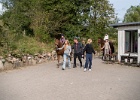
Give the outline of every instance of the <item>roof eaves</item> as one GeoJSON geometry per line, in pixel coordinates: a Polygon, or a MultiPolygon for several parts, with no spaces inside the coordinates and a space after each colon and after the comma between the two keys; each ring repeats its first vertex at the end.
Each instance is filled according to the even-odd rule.
{"type": "Polygon", "coordinates": [[[130,23],[122,23],[110,24],[110,26],[115,28],[125,26],[135,26],[140,25],[140,22],[132,22],[130,23]]]}

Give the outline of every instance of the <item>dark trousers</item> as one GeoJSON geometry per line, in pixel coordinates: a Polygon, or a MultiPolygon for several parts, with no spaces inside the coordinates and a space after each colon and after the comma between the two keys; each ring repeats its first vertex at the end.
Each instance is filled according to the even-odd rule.
{"type": "Polygon", "coordinates": [[[76,66],[76,59],[78,56],[78,60],[80,61],[80,66],[82,67],[81,54],[82,53],[74,53],[74,66],[76,66]]]}
{"type": "Polygon", "coordinates": [[[86,54],[86,57],[85,68],[88,68],[88,64],[89,65],[89,69],[91,69],[92,63],[92,54],[86,54]]]}

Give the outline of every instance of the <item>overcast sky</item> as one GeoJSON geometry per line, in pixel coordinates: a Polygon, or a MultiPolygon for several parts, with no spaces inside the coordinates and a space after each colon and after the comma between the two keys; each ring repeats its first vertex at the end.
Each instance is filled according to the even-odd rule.
{"type": "Polygon", "coordinates": [[[122,21],[127,10],[128,9],[132,6],[136,6],[140,4],[140,0],[109,0],[111,4],[113,4],[114,9],[115,7],[115,12],[120,20],[122,21]]]}
{"type": "Polygon", "coordinates": [[[0,6],[0,12],[1,14],[2,7],[1,3],[0,6]]]}
{"type": "MultiPolygon", "coordinates": [[[[113,4],[114,9],[115,7],[115,12],[120,20],[122,21],[124,17],[124,15],[126,12],[126,10],[132,6],[135,6],[140,4],[140,0],[109,0],[111,4],[113,4]]],[[[0,3],[0,14],[2,11],[2,6],[0,3]]]]}

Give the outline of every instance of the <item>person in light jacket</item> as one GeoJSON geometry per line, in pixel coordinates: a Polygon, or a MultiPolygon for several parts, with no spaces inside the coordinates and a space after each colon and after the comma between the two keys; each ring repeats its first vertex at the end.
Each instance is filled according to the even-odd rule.
{"type": "Polygon", "coordinates": [[[66,59],[68,59],[68,67],[71,68],[70,56],[71,50],[71,46],[68,40],[65,40],[65,41],[64,45],[60,48],[57,49],[60,50],[64,48],[63,61],[62,71],[63,70],[65,70],[66,66],[66,59]]]}

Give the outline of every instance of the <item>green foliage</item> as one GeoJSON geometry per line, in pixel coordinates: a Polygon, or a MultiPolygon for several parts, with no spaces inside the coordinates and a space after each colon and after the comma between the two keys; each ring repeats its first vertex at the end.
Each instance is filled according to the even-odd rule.
{"type": "Polygon", "coordinates": [[[37,53],[49,52],[53,50],[52,44],[53,46],[52,42],[48,44],[38,42],[37,40],[36,42],[36,39],[30,37],[24,36],[26,37],[22,37],[22,39],[17,40],[19,41],[14,41],[7,46],[6,48],[1,46],[0,47],[2,51],[0,51],[0,54],[5,55],[9,53],[16,54],[31,54],[33,55],[37,53]]]}
{"type": "Polygon", "coordinates": [[[114,18],[114,11],[113,7],[109,2],[108,0],[3,0],[2,2],[4,7],[8,10],[3,13],[3,14],[1,18],[4,22],[4,28],[7,28],[10,33],[11,36],[12,34],[12,38],[7,38],[9,34],[9,32],[6,36],[4,32],[2,32],[6,37],[7,42],[8,46],[11,50],[15,51],[16,48],[18,48],[17,52],[31,53],[32,54],[37,52],[38,51],[42,52],[42,47],[41,50],[38,46],[39,44],[35,42],[36,40],[42,43],[51,43],[53,39],[56,34],[61,33],[65,34],[65,37],[72,41],[74,36],[78,36],[82,39],[83,38],[92,38],[94,42],[94,45],[98,46],[97,45],[97,41],[98,37],[103,37],[105,33],[111,32],[112,33],[108,27],[111,22],[111,19],[114,18]],[[29,42],[26,36],[28,36],[29,40],[33,42],[33,44],[29,42]],[[36,43],[37,45],[34,44],[36,43]]]}
{"type": "Polygon", "coordinates": [[[35,29],[35,36],[38,41],[43,42],[49,42],[50,40],[50,36],[47,32],[46,34],[46,30],[42,27],[39,27],[35,29]]]}
{"type": "MultiPolygon", "coordinates": [[[[72,36],[69,34],[78,35],[82,37],[83,35],[88,34],[87,37],[88,37],[92,36],[89,34],[99,34],[103,35],[105,31],[105,27],[107,27],[110,22],[110,19],[114,17],[114,10],[112,6],[109,2],[108,0],[99,0],[101,1],[95,0],[46,0],[27,0],[29,1],[21,0],[5,0],[8,1],[6,5],[10,4],[7,8],[9,10],[3,15],[9,16],[7,20],[6,20],[5,16],[4,18],[8,25],[9,26],[13,29],[17,31],[21,31],[31,29],[29,28],[33,29],[35,36],[37,32],[37,35],[40,28],[41,27],[44,31],[45,29],[45,34],[54,33],[52,34],[63,33],[68,37],[72,36]],[[13,6],[9,7],[11,4],[13,6]],[[9,21],[8,23],[9,19],[11,19],[10,22],[9,21]],[[40,27],[39,28],[39,29],[36,28],[40,27]]],[[[7,2],[3,2],[4,4],[7,2]]]]}
{"type": "Polygon", "coordinates": [[[122,22],[139,22],[140,20],[140,5],[136,6],[131,6],[127,11],[124,17],[124,21],[122,22]]]}
{"type": "Polygon", "coordinates": [[[18,50],[14,52],[29,54],[34,54],[39,52],[43,50],[46,51],[45,47],[46,47],[43,43],[42,47],[39,43],[40,42],[37,42],[34,38],[24,37],[23,38],[15,44],[18,46],[18,50]]]}

